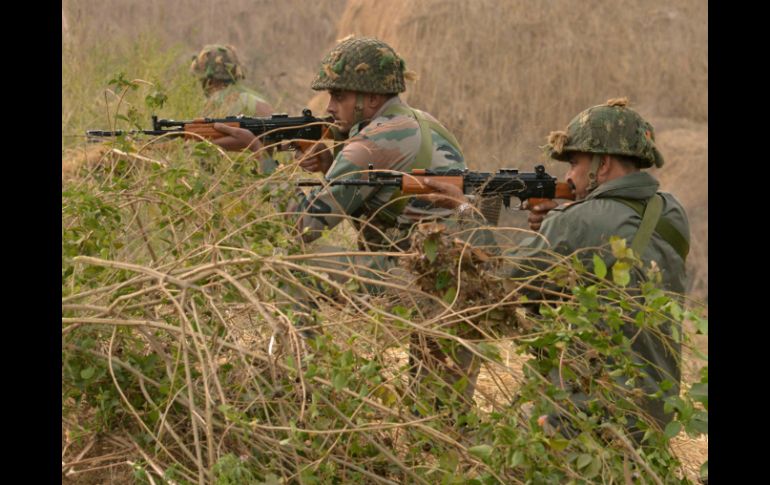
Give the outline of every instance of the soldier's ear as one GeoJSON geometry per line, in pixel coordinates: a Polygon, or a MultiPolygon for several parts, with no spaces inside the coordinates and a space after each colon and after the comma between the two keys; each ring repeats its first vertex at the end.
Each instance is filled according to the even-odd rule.
{"type": "Polygon", "coordinates": [[[604,174],[610,171],[612,167],[611,162],[614,157],[613,156],[605,154],[600,156],[600,162],[597,171],[597,176],[599,172],[600,173],[604,174]]]}
{"type": "Polygon", "coordinates": [[[384,95],[380,94],[368,93],[365,98],[367,104],[372,108],[379,108],[388,98],[384,95]]]}

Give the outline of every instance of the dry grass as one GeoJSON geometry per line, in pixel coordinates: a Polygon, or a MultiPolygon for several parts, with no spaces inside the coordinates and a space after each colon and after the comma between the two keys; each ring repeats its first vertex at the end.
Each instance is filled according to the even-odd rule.
{"type": "Polygon", "coordinates": [[[280,109],[297,110],[316,94],[308,88],[320,59],[336,40],[350,33],[378,36],[393,45],[420,76],[418,83],[410,85],[406,95],[413,103],[435,114],[457,133],[476,168],[495,168],[505,163],[533,160],[539,155],[538,146],[550,130],[563,127],[576,112],[614,96],[625,95],[647,116],[688,118],[702,123],[708,120],[707,77],[707,3],[702,0],[689,0],[673,4],[660,0],[639,3],[628,0],[583,2],[578,9],[570,0],[539,3],[536,8],[524,0],[422,1],[325,0],[311,3],[294,0],[207,2],[188,0],[150,4],[136,0],[94,2],[82,0],[66,0],[63,5],[63,32],[65,41],[82,47],[110,39],[117,43],[151,30],[166,47],[180,42],[192,54],[205,43],[228,42],[237,47],[246,66],[247,83],[263,90],[280,109]]]}
{"type": "MultiPolygon", "coordinates": [[[[176,62],[182,67],[203,43],[224,42],[236,45],[246,66],[246,84],[262,91],[278,110],[295,112],[307,104],[318,114],[326,107],[325,96],[308,88],[322,55],[340,38],[350,33],[378,36],[394,46],[421,78],[417,83],[409,83],[405,97],[416,106],[430,111],[455,132],[462,144],[471,169],[493,170],[508,166],[528,170],[543,160],[539,148],[549,131],[563,128],[576,113],[587,107],[621,95],[629,96],[633,106],[654,123],[667,165],[660,173],[663,188],[676,194],[689,212],[693,238],[691,258],[692,293],[699,298],[708,298],[707,234],[708,10],[705,0],[631,2],[585,1],[577,9],[571,0],[532,3],[521,0],[425,1],[324,0],[316,2],[265,0],[256,3],[239,0],[223,2],[180,0],[147,4],[138,0],[68,0],[63,3],[63,42],[74,47],[87,47],[106,42],[124,43],[149,30],[161,40],[159,47],[183,46],[176,62]]],[[[546,167],[557,176],[564,174],[564,165],[545,161],[546,167]]]]}
{"type": "Polygon", "coordinates": [[[150,32],[161,41],[161,49],[181,44],[184,54],[179,55],[178,62],[180,66],[188,66],[191,58],[203,45],[213,43],[229,43],[236,47],[245,66],[245,84],[259,90],[266,95],[276,109],[297,111],[313,93],[309,86],[317,63],[334,37],[336,14],[344,8],[345,0],[320,0],[312,3],[299,0],[270,0],[254,1],[234,0],[223,2],[192,0],[180,0],[165,2],[148,2],[140,0],[64,0],[63,5],[63,40],[71,45],[85,48],[108,41],[116,45],[130,42],[141,34],[150,32]]]}
{"type": "Polygon", "coordinates": [[[697,438],[689,438],[684,433],[672,439],[671,446],[678,458],[681,460],[686,477],[694,483],[699,483],[700,467],[708,458],[708,436],[704,435],[697,438]]]}
{"type": "MultiPolygon", "coordinates": [[[[463,2],[459,0],[410,2],[398,1],[350,0],[339,24],[338,38],[351,33],[378,36],[393,45],[420,77],[418,83],[408,84],[406,96],[413,105],[429,111],[453,130],[462,143],[470,169],[496,170],[501,167],[516,167],[529,171],[536,163],[544,162],[549,171],[560,177],[565,171],[564,164],[544,160],[539,148],[549,131],[563,128],[577,112],[613,97],[628,96],[634,108],[654,123],[667,165],[660,173],[662,188],[675,194],[682,202],[689,215],[693,242],[689,259],[692,296],[708,299],[708,213],[707,204],[708,86],[708,10],[705,0],[682,1],[675,4],[661,0],[640,3],[627,0],[616,2],[596,1],[577,3],[567,0],[533,3],[520,0],[463,2]]],[[[521,222],[523,217],[508,217],[503,220],[521,222]]]]}
{"type": "Polygon", "coordinates": [[[414,104],[434,114],[456,132],[475,168],[495,168],[504,163],[531,165],[540,154],[536,146],[542,144],[549,131],[562,128],[581,109],[624,94],[648,116],[684,117],[707,122],[707,10],[705,1],[669,2],[596,1],[577,4],[568,0],[533,3],[519,0],[463,2],[459,0],[422,2],[351,0],[339,24],[338,37],[353,33],[378,36],[393,45],[405,59],[409,68],[418,72],[421,80],[408,87],[407,97],[414,104]]]}

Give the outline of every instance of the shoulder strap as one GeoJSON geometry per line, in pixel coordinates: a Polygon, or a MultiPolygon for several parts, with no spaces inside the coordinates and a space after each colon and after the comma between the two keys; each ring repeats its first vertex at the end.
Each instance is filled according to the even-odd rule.
{"type": "MultiPolygon", "coordinates": [[[[654,225],[654,232],[658,233],[668,244],[672,246],[684,262],[689,252],[689,244],[687,240],[673,225],[669,220],[664,217],[659,217],[657,224],[654,225]]],[[[644,224],[644,218],[646,215],[646,204],[638,200],[627,199],[618,197],[605,197],[605,199],[610,199],[620,202],[634,210],[643,220],[642,224],[644,224]]],[[[632,245],[636,253],[637,248],[633,245],[642,229],[641,225],[632,245]]],[[[659,200],[662,207],[662,197],[658,195],[650,200],[659,200]]],[[[649,242],[649,235],[646,241],[649,242]]],[[[641,251],[636,254],[641,254],[641,251]]]]}
{"type": "MultiPolygon", "coordinates": [[[[412,116],[417,122],[420,130],[421,140],[420,146],[411,169],[429,169],[432,163],[433,145],[431,129],[447,140],[458,152],[463,153],[455,137],[440,124],[427,118],[423,112],[398,104],[393,104],[383,111],[382,116],[391,116],[395,115],[412,116]]],[[[395,224],[397,218],[409,201],[408,197],[403,197],[401,191],[396,188],[388,203],[377,211],[378,218],[391,225],[395,224]]]]}
{"type": "Polygon", "coordinates": [[[649,243],[655,227],[659,221],[662,210],[663,202],[661,197],[656,194],[647,202],[640,226],[631,244],[631,247],[636,255],[640,258],[649,243]]]}
{"type": "Polygon", "coordinates": [[[436,131],[441,136],[447,140],[458,152],[462,153],[461,147],[455,137],[444,127],[440,124],[427,118],[424,113],[419,110],[408,108],[402,105],[394,104],[387,108],[383,113],[384,116],[399,115],[405,115],[412,116],[418,123],[421,135],[421,143],[413,168],[422,169],[431,168],[433,145],[430,130],[436,131]]]}

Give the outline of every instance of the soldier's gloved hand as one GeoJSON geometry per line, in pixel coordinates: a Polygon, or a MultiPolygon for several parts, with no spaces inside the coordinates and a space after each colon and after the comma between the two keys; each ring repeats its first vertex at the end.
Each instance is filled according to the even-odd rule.
{"type": "Polygon", "coordinates": [[[305,153],[298,150],[295,153],[295,159],[299,159],[299,165],[305,170],[311,172],[320,172],[324,174],[329,170],[333,162],[333,157],[326,144],[320,142],[315,144],[305,153]]]}
{"type": "Polygon", "coordinates": [[[212,142],[226,150],[231,151],[239,151],[248,148],[252,151],[257,151],[263,147],[257,138],[251,131],[238,127],[234,127],[220,123],[214,123],[214,129],[228,136],[226,136],[212,140],[212,142]]]}
{"type": "Polygon", "coordinates": [[[434,180],[429,177],[426,177],[421,180],[422,184],[433,189],[436,192],[429,194],[420,194],[415,196],[419,199],[431,202],[434,206],[454,209],[464,203],[468,203],[468,200],[460,188],[452,184],[434,180]]]}
{"type": "Polygon", "coordinates": [[[551,199],[540,203],[530,208],[528,219],[529,226],[531,230],[536,231],[540,228],[543,220],[548,212],[560,205],[555,200],[551,199]]]}

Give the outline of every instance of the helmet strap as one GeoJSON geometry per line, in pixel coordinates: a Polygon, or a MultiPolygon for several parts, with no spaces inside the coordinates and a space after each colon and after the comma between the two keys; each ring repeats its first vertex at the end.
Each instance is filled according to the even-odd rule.
{"type": "Polygon", "coordinates": [[[601,164],[601,156],[597,154],[593,154],[592,160],[591,160],[588,173],[589,183],[587,187],[587,192],[591,192],[598,187],[598,170],[601,164]]]}

